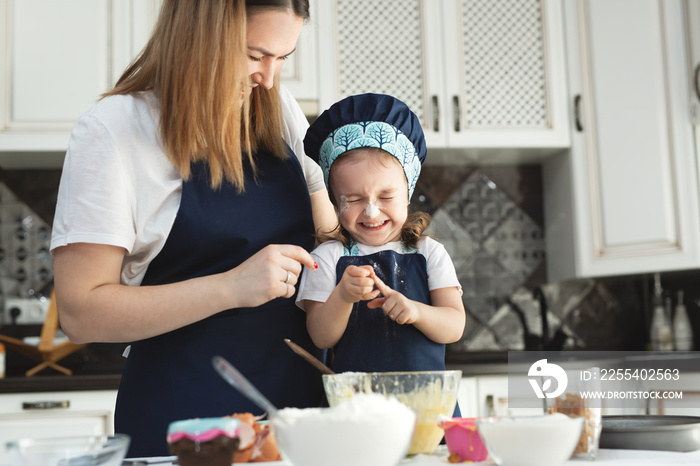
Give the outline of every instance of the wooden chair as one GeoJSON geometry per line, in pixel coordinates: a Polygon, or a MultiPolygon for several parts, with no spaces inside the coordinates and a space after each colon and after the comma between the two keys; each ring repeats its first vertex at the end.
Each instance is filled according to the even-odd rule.
{"type": "Polygon", "coordinates": [[[31,377],[45,368],[50,367],[66,375],[72,375],[72,371],[56,362],[87,345],[85,344],[75,344],[67,340],[54,345],[55,334],[59,327],[59,321],[57,307],[55,299],[55,292],[52,290],[48,311],[42,327],[39,343],[37,346],[28,344],[19,339],[3,335],[0,335],[0,341],[4,342],[8,347],[16,351],[40,362],[38,365],[25,372],[26,377],[31,377]]]}

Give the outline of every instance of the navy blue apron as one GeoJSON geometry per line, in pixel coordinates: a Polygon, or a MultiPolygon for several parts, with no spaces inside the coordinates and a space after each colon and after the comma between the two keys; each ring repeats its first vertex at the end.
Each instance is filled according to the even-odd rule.
{"type": "MultiPolygon", "coordinates": [[[[313,344],[306,330],[305,313],[295,306],[293,297],[276,299],[259,307],[232,309],[166,334],[133,343],[123,373],[116,405],[115,432],[131,434],[129,457],[169,455],[166,439],[167,426],[172,421],[200,417],[217,417],[243,412],[261,414],[261,410],[224,381],[214,370],[211,361],[213,356],[221,355],[235,366],[278,408],[319,406],[323,398],[323,389],[319,372],[289,349],[283,340],[289,338],[322,360],[324,356],[313,344]]],[[[250,168],[246,168],[245,192],[239,195],[233,186],[226,183],[218,190],[211,190],[207,166],[201,163],[194,164],[191,180],[183,183],[181,203],[173,227],[162,250],[149,266],[142,285],[166,284],[225,271],[238,265],[268,244],[295,244],[310,250],[314,244],[314,229],[309,195],[299,162],[293,154],[284,161],[267,154],[256,156],[258,179],[254,182],[250,168]]]]}
{"type": "MultiPolygon", "coordinates": [[[[444,370],[445,345],[434,342],[412,325],[400,325],[393,321],[380,309],[371,309],[367,307],[367,300],[354,304],[345,333],[334,348],[334,357],[332,368],[335,372],[352,371],[370,372],[444,370]]],[[[345,269],[350,265],[372,265],[378,277],[389,287],[404,294],[407,298],[424,303],[430,303],[430,293],[428,285],[426,258],[421,254],[415,253],[402,254],[388,249],[367,256],[345,255],[340,258],[336,266],[336,284],[340,281],[345,269]]]]}
{"type": "MultiPolygon", "coordinates": [[[[334,359],[331,368],[336,372],[352,371],[365,372],[415,371],[445,370],[445,345],[434,342],[412,325],[400,325],[393,321],[380,309],[370,309],[367,305],[368,301],[360,301],[353,306],[346,330],[334,348],[334,359]]],[[[345,255],[340,258],[336,266],[336,285],[340,280],[347,266],[352,265],[360,266],[371,265],[379,278],[392,289],[400,292],[409,299],[427,304],[431,303],[428,282],[426,257],[412,250],[402,254],[392,250],[386,250],[364,256],[355,255],[357,250],[355,244],[345,248],[345,255]]],[[[457,406],[453,415],[458,418],[461,412],[457,406]]]]}

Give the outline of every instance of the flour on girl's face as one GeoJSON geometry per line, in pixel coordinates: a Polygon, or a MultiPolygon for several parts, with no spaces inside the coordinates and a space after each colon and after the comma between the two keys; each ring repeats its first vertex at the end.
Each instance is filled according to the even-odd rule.
{"type": "Polygon", "coordinates": [[[349,210],[350,206],[348,199],[345,195],[340,195],[339,197],[341,202],[340,203],[340,209],[339,213],[342,214],[347,211],[349,210]]]}
{"type": "Polygon", "coordinates": [[[374,218],[378,216],[380,212],[379,211],[379,207],[370,200],[367,205],[365,209],[365,215],[370,218],[374,218]]]}
{"type": "MultiPolygon", "coordinates": [[[[365,215],[369,218],[373,218],[377,217],[380,213],[380,206],[371,200],[369,200],[364,210],[365,215]]],[[[350,204],[348,198],[344,195],[339,195],[340,202],[340,206],[339,213],[342,214],[346,212],[350,209],[350,204]]]]}

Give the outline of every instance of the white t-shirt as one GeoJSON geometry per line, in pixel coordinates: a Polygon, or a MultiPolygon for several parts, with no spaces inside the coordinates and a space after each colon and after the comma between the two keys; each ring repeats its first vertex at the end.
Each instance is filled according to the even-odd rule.
{"type": "MultiPolygon", "coordinates": [[[[318,269],[313,270],[306,268],[301,278],[296,303],[300,308],[304,309],[303,300],[309,300],[323,302],[327,300],[336,285],[336,265],[338,261],[344,254],[344,245],[338,241],[328,241],[318,246],[311,254],[318,265],[318,269]]],[[[441,288],[452,287],[458,287],[461,293],[461,287],[452,260],[443,245],[430,237],[424,237],[417,243],[417,254],[421,254],[426,257],[428,280],[428,287],[430,291],[441,288]]],[[[392,250],[406,255],[401,242],[391,242],[381,246],[373,246],[357,243],[360,256],[364,256],[385,250],[392,250]]]]}
{"type": "MultiPolygon", "coordinates": [[[[151,91],[133,94],[106,97],[81,117],[72,131],[61,178],[51,240],[51,249],[77,242],[112,245],[125,248],[127,252],[122,265],[121,282],[132,286],[140,284],[150,262],[162,249],[171,229],[180,204],[183,180],[168,158],[160,141],[158,100],[151,91]]],[[[325,188],[321,168],[303,153],[303,138],[309,125],[300,107],[286,88],[282,86],[280,91],[284,121],[283,131],[285,140],[298,157],[306,178],[310,195],[325,188]]]]}

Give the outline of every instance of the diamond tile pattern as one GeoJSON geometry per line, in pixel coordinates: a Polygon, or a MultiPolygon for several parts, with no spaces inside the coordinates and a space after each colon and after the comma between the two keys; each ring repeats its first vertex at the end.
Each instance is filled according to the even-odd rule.
{"type": "Polygon", "coordinates": [[[481,244],[494,233],[499,224],[514,211],[517,207],[496,185],[479,170],[470,175],[460,187],[445,203],[442,207],[451,218],[464,229],[477,243],[481,244]]]}
{"type": "Polygon", "coordinates": [[[49,251],[50,235],[50,227],[34,212],[27,205],[20,201],[4,183],[0,183],[0,297],[29,297],[40,291],[53,279],[53,258],[49,251]]]}
{"type": "Polygon", "coordinates": [[[437,239],[443,243],[453,259],[463,290],[463,298],[469,317],[462,341],[454,346],[461,350],[490,350],[517,347],[518,342],[522,342],[523,330],[516,315],[500,305],[544,262],[544,241],[542,229],[480,169],[472,172],[434,213],[431,231],[437,239]]]}

